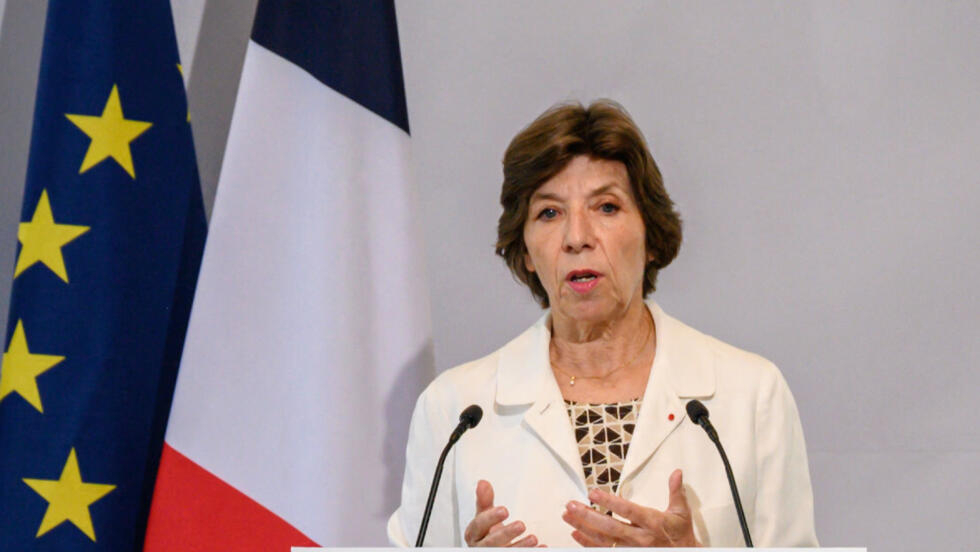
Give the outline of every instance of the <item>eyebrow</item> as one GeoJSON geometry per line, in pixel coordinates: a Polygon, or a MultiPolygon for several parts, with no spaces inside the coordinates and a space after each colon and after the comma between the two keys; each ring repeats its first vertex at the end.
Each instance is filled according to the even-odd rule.
{"type": "MultiPolygon", "coordinates": [[[[557,194],[549,192],[543,192],[536,191],[532,195],[528,203],[538,200],[549,200],[560,201],[564,198],[557,194]]],[[[604,185],[589,193],[589,197],[593,197],[609,193],[617,188],[613,182],[608,184],[604,185]]]]}

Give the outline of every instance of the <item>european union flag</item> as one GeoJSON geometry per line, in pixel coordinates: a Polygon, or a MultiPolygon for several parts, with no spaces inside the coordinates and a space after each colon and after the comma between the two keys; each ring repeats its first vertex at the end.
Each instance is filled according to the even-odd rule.
{"type": "Polygon", "coordinates": [[[0,550],[139,550],[206,231],[185,95],[169,0],[50,0],[38,88],[10,311],[0,374],[0,550]]]}

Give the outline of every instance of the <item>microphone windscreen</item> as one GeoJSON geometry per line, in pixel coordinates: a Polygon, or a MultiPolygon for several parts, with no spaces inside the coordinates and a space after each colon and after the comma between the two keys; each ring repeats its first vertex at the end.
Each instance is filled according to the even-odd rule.
{"type": "Polygon", "coordinates": [[[686,405],[686,410],[690,419],[695,423],[700,424],[702,418],[708,418],[708,410],[701,402],[695,399],[690,401],[686,405]]]}
{"type": "Polygon", "coordinates": [[[483,412],[481,407],[475,404],[467,407],[461,414],[459,419],[461,423],[465,423],[468,428],[473,428],[481,421],[483,412]]]}

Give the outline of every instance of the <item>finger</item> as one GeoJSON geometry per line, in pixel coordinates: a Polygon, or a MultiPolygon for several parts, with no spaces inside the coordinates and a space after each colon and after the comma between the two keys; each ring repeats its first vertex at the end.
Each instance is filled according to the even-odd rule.
{"type": "Polygon", "coordinates": [[[594,488],[589,494],[590,501],[607,509],[636,525],[645,526],[649,524],[649,516],[651,509],[640,506],[635,503],[618,496],[594,488]]]}
{"type": "Polygon", "coordinates": [[[508,547],[527,548],[537,547],[539,546],[536,535],[529,535],[509,544],[508,547]]]}
{"type": "MultiPolygon", "coordinates": [[[[477,487],[477,512],[485,511],[493,507],[494,498],[495,498],[493,487],[487,480],[479,480],[477,487]]],[[[487,533],[500,526],[506,517],[499,522],[493,525],[488,529],[487,533]]]]}
{"type": "Polygon", "coordinates": [[[608,542],[604,543],[600,542],[595,538],[580,531],[576,530],[571,533],[572,538],[577,542],[584,547],[608,547],[612,545],[608,542]]]}
{"type": "Polygon", "coordinates": [[[491,484],[484,480],[480,480],[477,485],[476,490],[476,510],[478,514],[493,507],[494,495],[493,489],[491,484]]]}
{"type": "Polygon", "coordinates": [[[581,503],[576,501],[571,501],[567,505],[563,520],[574,528],[588,534],[601,541],[622,540],[629,540],[636,529],[606,515],[601,514],[581,503]]]}
{"type": "Polygon", "coordinates": [[[686,519],[690,519],[690,509],[686,497],[686,492],[683,485],[683,477],[682,470],[677,469],[669,476],[669,500],[667,512],[678,515],[686,519]]]}
{"type": "Polygon", "coordinates": [[[477,546],[482,547],[500,547],[506,545],[525,532],[526,528],[523,522],[516,521],[509,524],[504,525],[490,532],[481,540],[477,541],[477,546]]]}
{"type": "Polygon", "coordinates": [[[495,508],[489,509],[477,514],[468,525],[464,533],[464,537],[467,543],[471,545],[486,537],[493,527],[499,524],[506,519],[509,515],[505,507],[501,506],[495,508]]]}
{"type": "Polygon", "coordinates": [[[593,546],[608,547],[613,546],[614,540],[608,536],[596,533],[588,529],[576,529],[572,532],[581,536],[585,546],[593,546]]]}

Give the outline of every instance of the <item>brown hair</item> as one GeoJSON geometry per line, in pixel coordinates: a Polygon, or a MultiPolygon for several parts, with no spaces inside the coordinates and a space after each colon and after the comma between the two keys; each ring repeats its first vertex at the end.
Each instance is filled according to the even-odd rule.
{"type": "Polygon", "coordinates": [[[632,193],[641,213],[646,233],[646,248],[653,258],[646,266],[643,284],[644,297],[655,289],[657,273],[676,257],[682,238],[680,217],[664,187],[662,177],[642,134],[624,108],[611,100],[597,100],[586,108],[577,102],[557,105],[547,110],[513,138],[504,155],[503,162],[504,177],[500,199],[503,210],[498,222],[497,255],[503,257],[516,279],[528,286],[532,294],[544,308],[550,306],[547,294],[537,275],[525,267],[526,245],[523,238],[524,225],[528,217],[530,197],[539,186],[563,170],[574,157],[582,155],[624,163],[629,176],[632,193]]]}

